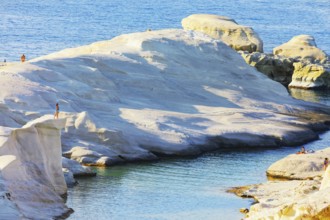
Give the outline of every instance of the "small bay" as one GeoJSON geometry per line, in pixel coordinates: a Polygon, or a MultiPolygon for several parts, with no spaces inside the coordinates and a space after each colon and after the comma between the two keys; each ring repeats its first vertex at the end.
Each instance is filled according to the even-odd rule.
{"type": "MultiPolygon", "coordinates": [[[[225,191],[231,187],[259,183],[267,180],[265,171],[274,162],[288,155],[299,151],[301,147],[283,147],[274,149],[226,149],[208,153],[196,158],[168,158],[153,162],[137,163],[104,168],[94,168],[98,175],[94,178],[80,178],[77,186],[69,190],[67,205],[76,211],[68,219],[116,219],[135,220],[140,219],[165,220],[169,219],[212,220],[220,219],[229,220],[241,219],[243,215],[239,213],[239,209],[244,207],[248,208],[254,200],[240,198],[225,191]]],[[[306,96],[306,100],[330,105],[330,94],[326,91],[295,90],[290,93],[296,98],[302,99],[306,96]]],[[[320,139],[304,145],[307,150],[317,150],[329,147],[330,131],[320,135],[320,139]]]]}

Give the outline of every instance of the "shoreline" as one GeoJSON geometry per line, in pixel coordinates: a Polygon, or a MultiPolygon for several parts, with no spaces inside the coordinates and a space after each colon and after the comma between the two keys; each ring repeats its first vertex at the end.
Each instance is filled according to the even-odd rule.
{"type": "Polygon", "coordinates": [[[320,158],[329,157],[330,155],[330,147],[310,153],[302,154],[294,154],[288,155],[272,164],[266,171],[267,178],[267,182],[243,186],[232,187],[227,190],[228,193],[232,193],[241,198],[252,198],[255,202],[248,208],[242,208],[241,213],[245,214],[245,219],[252,219],[285,218],[291,219],[289,213],[295,213],[295,218],[301,216],[305,218],[310,217],[310,218],[323,219],[322,217],[330,215],[329,209],[330,205],[330,200],[318,201],[314,196],[321,194],[325,195],[330,189],[328,186],[330,169],[322,170],[320,158]],[[278,178],[274,175],[270,174],[268,170],[277,168],[283,174],[278,176],[282,178],[278,178]],[[292,173],[296,173],[302,177],[283,176],[284,170],[282,169],[287,169],[292,173]],[[313,167],[316,161],[319,161],[318,168],[313,167]],[[305,169],[300,169],[292,170],[299,166],[305,169]],[[293,166],[289,163],[298,164],[293,166]],[[296,158],[297,162],[291,158],[296,158]]]}

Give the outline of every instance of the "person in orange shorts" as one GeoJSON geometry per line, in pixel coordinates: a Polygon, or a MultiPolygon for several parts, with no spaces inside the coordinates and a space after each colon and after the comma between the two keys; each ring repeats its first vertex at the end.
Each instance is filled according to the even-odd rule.
{"type": "Polygon", "coordinates": [[[21,62],[25,62],[26,58],[24,54],[21,56],[21,62]]]}

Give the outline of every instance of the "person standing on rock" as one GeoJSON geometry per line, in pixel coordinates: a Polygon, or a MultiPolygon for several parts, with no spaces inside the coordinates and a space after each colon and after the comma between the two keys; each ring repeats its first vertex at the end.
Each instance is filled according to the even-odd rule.
{"type": "Polygon", "coordinates": [[[328,166],[328,158],[325,158],[323,165],[323,169],[326,170],[328,166]]]}
{"type": "Polygon", "coordinates": [[[59,105],[60,104],[56,103],[56,107],[54,115],[54,119],[58,119],[59,115],[59,105]]]}
{"type": "Polygon", "coordinates": [[[25,62],[26,57],[25,57],[24,53],[21,57],[21,62],[25,62]]]}

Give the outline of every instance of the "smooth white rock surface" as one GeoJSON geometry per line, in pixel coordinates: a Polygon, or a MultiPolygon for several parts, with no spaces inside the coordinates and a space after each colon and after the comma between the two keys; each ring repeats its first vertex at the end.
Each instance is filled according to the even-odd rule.
{"type": "Polygon", "coordinates": [[[318,137],[310,128],[310,121],[291,114],[303,112],[329,111],[328,107],[292,99],[283,85],[269,79],[245,63],[241,56],[221,42],[198,32],[170,29],[129,34],[120,36],[108,41],[97,42],[90,45],[65,50],[26,62],[0,68],[0,108],[3,115],[0,120],[1,124],[8,127],[16,127],[40,116],[54,112],[56,102],[60,103],[60,118],[66,118],[65,130],[62,135],[63,149],[67,155],[80,162],[92,165],[110,165],[117,162],[136,160],[149,160],[157,158],[157,154],[191,155],[225,146],[229,147],[244,146],[259,146],[263,147],[298,144],[318,137]]]}
{"type": "MultiPolygon", "coordinates": [[[[30,122],[21,128],[14,129],[0,126],[0,170],[2,186],[3,190],[10,195],[6,197],[17,208],[11,214],[19,213],[22,218],[35,219],[51,219],[66,213],[71,210],[68,209],[60,195],[66,194],[67,188],[62,171],[61,154],[61,146],[60,131],[65,125],[65,119],[53,120],[51,115],[47,115],[43,117],[30,122]]],[[[5,205],[4,210],[11,208],[10,204],[5,205]]],[[[1,210],[0,216],[7,216],[1,210]]],[[[3,204],[6,201],[0,199],[3,204]]]]}
{"type": "Polygon", "coordinates": [[[320,188],[320,190],[323,190],[330,187],[330,166],[328,166],[328,167],[325,172],[324,171],[323,177],[320,188]]]}

